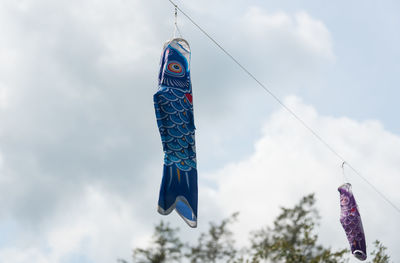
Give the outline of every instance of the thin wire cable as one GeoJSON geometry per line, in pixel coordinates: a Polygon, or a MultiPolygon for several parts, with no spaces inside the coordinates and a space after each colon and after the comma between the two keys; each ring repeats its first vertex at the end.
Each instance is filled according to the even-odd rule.
{"type": "Polygon", "coordinates": [[[182,37],[182,35],[179,29],[177,22],[177,11],[178,7],[177,5],[173,5],[175,6],[174,17],[174,27],[173,38],[177,37],[176,36],[176,32],[178,32],[180,37],[182,37]]]}
{"type": "Polygon", "coordinates": [[[365,182],[389,204],[398,212],[400,213],[400,208],[398,207],[392,202],[378,189],[371,183],[359,172],[350,164],[331,146],[294,112],[287,106],[270,90],[261,82],[234,57],[213,38],[201,27],[187,14],[176,4],[171,0],[167,0],[178,10],[194,25],[206,36],[222,51],[230,58],[248,75],[257,83],[287,111],[306,128],[310,132],[324,145],[335,155],[360,177],[365,182]]]}

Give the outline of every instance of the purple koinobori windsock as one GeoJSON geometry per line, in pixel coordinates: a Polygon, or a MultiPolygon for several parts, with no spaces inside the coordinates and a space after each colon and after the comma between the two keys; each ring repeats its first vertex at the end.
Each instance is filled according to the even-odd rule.
{"type": "Polygon", "coordinates": [[[367,258],[366,249],[366,244],[365,237],[360,214],[354,197],[351,188],[351,184],[346,183],[341,186],[337,189],[340,193],[340,202],[341,210],[340,221],[344,229],[351,248],[351,251],[356,258],[363,261],[367,258]]]}
{"type": "Polygon", "coordinates": [[[158,90],[154,95],[154,101],[157,123],[161,137],[164,154],[164,159],[163,174],[160,191],[158,205],[158,212],[164,215],[169,214],[175,209],[190,227],[197,227],[197,211],[198,193],[196,159],[195,140],[195,128],[193,115],[192,94],[192,89],[190,75],[190,48],[188,42],[181,38],[174,38],[164,44],[160,65],[159,80],[158,90]]]}

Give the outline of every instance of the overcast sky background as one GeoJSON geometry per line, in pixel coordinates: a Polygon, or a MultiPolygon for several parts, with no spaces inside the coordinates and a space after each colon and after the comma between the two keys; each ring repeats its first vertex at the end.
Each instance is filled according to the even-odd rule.
{"type": "MultiPolygon", "coordinates": [[[[335,248],[349,247],[339,220],[339,195],[336,188],[342,183],[341,162],[223,54],[186,19],[179,14],[179,27],[193,50],[191,67],[194,101],[199,181],[199,227],[191,230],[175,213],[163,218],[156,211],[162,168],[163,155],[155,119],[152,97],[157,88],[158,63],[163,44],[173,33],[173,9],[168,1],[106,0],[0,0],[0,262],[19,263],[96,263],[115,262],[117,258],[130,259],[132,247],[148,245],[155,224],[163,219],[180,228],[183,240],[196,240],[198,233],[207,230],[209,221],[218,221],[237,211],[241,213],[234,229],[241,245],[251,231],[271,223],[281,206],[292,206],[304,195],[315,192],[322,219],[318,234],[323,244],[335,248]]],[[[399,120],[400,74],[400,5],[398,1],[274,1],[182,0],[177,3],[290,107],[395,204],[400,207],[400,124],[399,120]]],[[[394,262],[400,262],[399,237],[400,215],[355,174],[346,169],[360,208],[369,249],[375,239],[381,240],[388,248],[394,262]]]]}

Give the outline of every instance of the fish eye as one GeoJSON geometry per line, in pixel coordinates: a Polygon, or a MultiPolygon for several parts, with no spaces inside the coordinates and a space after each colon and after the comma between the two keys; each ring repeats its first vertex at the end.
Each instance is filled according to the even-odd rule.
{"type": "Polygon", "coordinates": [[[176,62],[172,62],[168,64],[168,69],[173,72],[175,73],[179,73],[182,72],[182,68],[180,64],[176,62]]]}
{"type": "Polygon", "coordinates": [[[170,75],[180,77],[184,75],[185,73],[183,66],[178,62],[176,61],[172,61],[167,65],[166,69],[166,73],[170,75]]]}

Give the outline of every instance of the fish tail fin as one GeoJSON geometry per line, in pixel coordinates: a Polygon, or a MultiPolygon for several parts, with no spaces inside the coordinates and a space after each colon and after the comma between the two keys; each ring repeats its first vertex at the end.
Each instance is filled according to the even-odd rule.
{"type": "Polygon", "coordinates": [[[197,203],[198,199],[197,178],[197,169],[192,169],[189,171],[182,171],[174,164],[170,165],[164,165],[162,182],[161,183],[158,207],[158,212],[163,215],[167,215],[175,209],[188,225],[193,228],[197,226],[197,203]]]}

